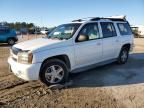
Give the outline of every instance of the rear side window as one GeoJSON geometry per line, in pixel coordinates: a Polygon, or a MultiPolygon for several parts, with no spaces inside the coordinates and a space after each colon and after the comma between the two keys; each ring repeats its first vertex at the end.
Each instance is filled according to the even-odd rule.
{"type": "Polygon", "coordinates": [[[108,22],[102,22],[100,23],[102,28],[103,38],[105,38],[117,36],[115,28],[113,24],[114,23],[108,22]]]}
{"type": "Polygon", "coordinates": [[[128,23],[117,23],[117,25],[119,29],[121,35],[131,35],[132,33],[132,31],[128,23]]]}
{"type": "Polygon", "coordinates": [[[9,32],[10,30],[7,28],[0,28],[0,34],[4,34],[9,32]]]}

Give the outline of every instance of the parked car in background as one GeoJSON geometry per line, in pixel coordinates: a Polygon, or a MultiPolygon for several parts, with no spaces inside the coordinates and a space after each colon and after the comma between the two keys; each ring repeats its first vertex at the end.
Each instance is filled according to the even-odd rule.
{"type": "Polygon", "coordinates": [[[144,26],[139,26],[138,32],[139,30],[140,37],[144,37],[144,26]]]}
{"type": "Polygon", "coordinates": [[[10,45],[14,45],[16,41],[17,42],[18,41],[17,34],[16,36],[16,31],[12,29],[9,29],[9,28],[5,26],[1,26],[0,29],[0,43],[8,43],[10,45]]]}
{"type": "Polygon", "coordinates": [[[42,35],[43,33],[44,35],[48,33],[49,30],[47,29],[43,29],[40,31],[42,35]]]}
{"type": "Polygon", "coordinates": [[[131,27],[134,37],[137,38],[140,36],[138,32],[138,27],[131,27]]]}
{"type": "Polygon", "coordinates": [[[144,26],[140,25],[134,25],[136,26],[131,26],[131,27],[133,31],[134,36],[138,38],[143,37],[144,37],[144,26]]]}
{"type": "Polygon", "coordinates": [[[115,17],[107,18],[99,18],[95,17],[88,20],[81,19],[65,24],[63,24],[57,27],[45,37],[33,40],[26,41],[15,45],[10,49],[11,55],[8,59],[8,62],[13,73],[20,78],[27,80],[40,80],[47,85],[62,83],[68,80],[69,73],[78,72],[86,70],[99,65],[105,64],[116,61],[120,64],[124,64],[127,62],[129,55],[129,51],[131,51],[133,47],[133,36],[132,31],[128,22],[125,18],[113,18],[115,17]]]}

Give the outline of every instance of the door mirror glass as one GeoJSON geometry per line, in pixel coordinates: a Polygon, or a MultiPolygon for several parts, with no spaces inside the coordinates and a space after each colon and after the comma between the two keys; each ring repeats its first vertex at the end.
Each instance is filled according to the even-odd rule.
{"type": "Polygon", "coordinates": [[[80,35],[78,39],[78,42],[88,41],[89,39],[87,35],[80,35]]]}

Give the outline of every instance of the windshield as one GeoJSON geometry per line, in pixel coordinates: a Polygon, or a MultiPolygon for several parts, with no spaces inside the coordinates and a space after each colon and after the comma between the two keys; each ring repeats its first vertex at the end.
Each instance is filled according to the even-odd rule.
{"type": "Polygon", "coordinates": [[[57,27],[50,33],[48,34],[48,38],[52,38],[65,39],[70,39],[79,27],[81,24],[75,23],[71,23],[73,24],[64,24],[57,27]]]}

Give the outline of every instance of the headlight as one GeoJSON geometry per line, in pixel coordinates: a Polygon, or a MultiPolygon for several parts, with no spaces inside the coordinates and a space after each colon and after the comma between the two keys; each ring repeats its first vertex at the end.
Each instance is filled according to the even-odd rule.
{"type": "Polygon", "coordinates": [[[19,52],[18,55],[18,62],[20,63],[27,64],[31,64],[32,63],[33,55],[32,53],[24,52],[19,52]]]}

